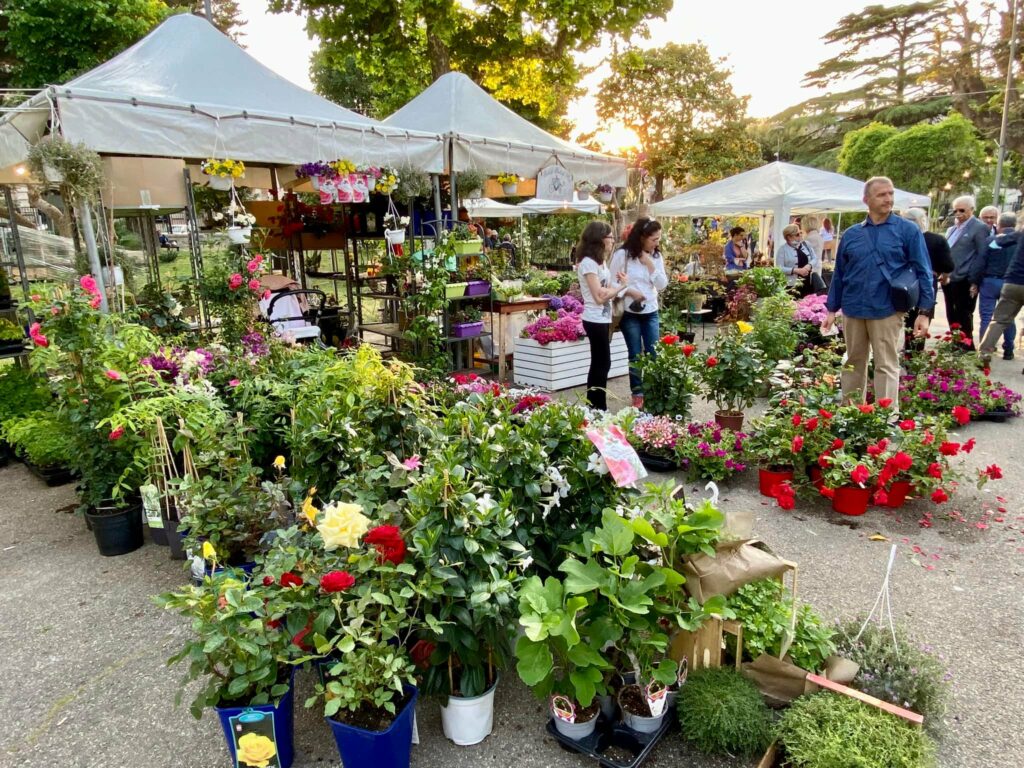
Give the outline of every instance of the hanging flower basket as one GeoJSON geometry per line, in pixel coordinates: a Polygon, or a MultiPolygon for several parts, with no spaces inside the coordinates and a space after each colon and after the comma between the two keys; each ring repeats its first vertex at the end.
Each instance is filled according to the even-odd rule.
{"type": "Polygon", "coordinates": [[[229,227],[226,229],[226,233],[232,244],[244,244],[248,243],[251,235],[251,226],[239,227],[235,227],[229,227]]]}
{"type": "Polygon", "coordinates": [[[202,173],[208,177],[208,184],[213,190],[226,191],[232,188],[236,179],[242,179],[245,175],[245,167],[243,162],[230,159],[222,159],[208,158],[202,164],[202,173]]]}
{"type": "Polygon", "coordinates": [[[234,183],[233,177],[215,176],[208,176],[208,186],[214,190],[223,191],[227,191],[231,189],[234,183]]]}
{"type": "Polygon", "coordinates": [[[614,197],[614,192],[598,192],[597,197],[600,202],[604,204],[609,204],[613,201],[614,197]]]}
{"type": "Polygon", "coordinates": [[[394,245],[404,244],[406,237],[406,229],[389,229],[385,231],[385,238],[389,244],[394,245]]]}

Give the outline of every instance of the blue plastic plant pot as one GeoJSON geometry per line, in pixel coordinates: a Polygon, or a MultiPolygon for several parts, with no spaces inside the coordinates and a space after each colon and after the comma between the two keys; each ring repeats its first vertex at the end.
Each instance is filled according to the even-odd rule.
{"type": "Polygon", "coordinates": [[[234,728],[251,730],[255,733],[264,732],[268,737],[272,730],[276,756],[268,761],[268,768],[279,764],[281,768],[291,768],[294,756],[294,667],[289,678],[289,690],[280,700],[276,706],[271,704],[248,707],[215,707],[225,737],[231,758],[231,765],[237,765],[234,728]],[[272,717],[272,729],[266,719],[272,717]]]}
{"type": "Polygon", "coordinates": [[[408,685],[404,687],[406,694],[411,694],[411,698],[398,714],[388,729],[384,731],[369,731],[340,722],[332,718],[325,718],[331,727],[343,764],[347,768],[409,768],[411,756],[411,744],[413,720],[419,689],[408,685]]]}

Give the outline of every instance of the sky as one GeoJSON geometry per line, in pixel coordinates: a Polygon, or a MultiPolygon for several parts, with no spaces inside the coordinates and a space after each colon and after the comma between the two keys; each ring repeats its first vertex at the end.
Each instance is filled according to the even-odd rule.
{"type": "MultiPolygon", "coordinates": [[[[752,117],[769,117],[818,93],[801,86],[803,75],[823,60],[839,53],[835,46],[828,46],[820,39],[840,17],[860,10],[872,0],[822,0],[813,4],[791,0],[727,0],[721,6],[701,0],[678,0],[665,21],[652,21],[650,39],[635,41],[641,48],[655,47],[669,43],[704,42],[714,57],[722,57],[732,72],[732,84],[738,94],[751,96],[747,113],[752,117]]],[[[243,40],[250,54],[280,75],[309,89],[308,60],[316,45],[305,33],[303,20],[297,16],[267,14],[265,0],[240,0],[239,4],[247,23],[243,40]]],[[[577,134],[597,128],[593,100],[585,97],[570,106],[569,117],[575,122],[577,134]]],[[[601,66],[582,83],[592,92],[608,70],[601,66]]],[[[614,134],[608,137],[609,150],[621,149],[629,140],[623,135],[614,134]]],[[[607,53],[607,49],[587,55],[584,63],[594,65],[607,53]]],[[[884,5],[896,4],[885,0],[884,5]]]]}

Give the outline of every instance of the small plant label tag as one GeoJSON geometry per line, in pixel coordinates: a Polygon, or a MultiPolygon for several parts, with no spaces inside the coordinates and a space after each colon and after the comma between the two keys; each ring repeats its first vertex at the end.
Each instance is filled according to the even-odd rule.
{"type": "Polygon", "coordinates": [[[235,751],[235,768],[282,768],[276,741],[273,712],[262,712],[247,708],[241,714],[229,718],[235,751]]]}
{"type": "Polygon", "coordinates": [[[617,486],[622,487],[634,486],[638,480],[648,477],[637,453],[619,426],[612,426],[587,431],[586,435],[604,459],[609,471],[617,486]]]}
{"type": "Polygon", "coordinates": [[[686,657],[684,657],[679,664],[679,669],[677,679],[678,686],[684,685],[688,676],[688,661],[686,657]]]}
{"type": "Polygon", "coordinates": [[[151,484],[141,485],[139,490],[147,523],[150,528],[164,528],[161,512],[159,490],[155,485],[151,484]]]}
{"type": "Polygon", "coordinates": [[[652,717],[659,717],[664,711],[667,699],[667,688],[661,683],[654,681],[646,688],[646,698],[652,717]]]}
{"type": "Polygon", "coordinates": [[[551,709],[556,718],[570,724],[575,723],[576,718],[574,705],[567,697],[560,695],[554,695],[550,701],[551,709]]]}

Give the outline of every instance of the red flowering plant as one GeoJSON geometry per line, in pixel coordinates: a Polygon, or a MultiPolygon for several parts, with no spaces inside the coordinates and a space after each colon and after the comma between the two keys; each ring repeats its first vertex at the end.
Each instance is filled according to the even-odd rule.
{"type": "Polygon", "coordinates": [[[432,650],[424,661],[423,690],[430,695],[473,697],[483,694],[496,683],[497,675],[511,664],[516,598],[523,571],[528,568],[533,558],[515,535],[517,505],[510,490],[498,493],[466,466],[461,446],[455,441],[435,449],[435,455],[410,480],[403,514],[410,529],[409,554],[417,575],[416,591],[423,596],[422,609],[427,628],[420,637],[432,650]]]}
{"type": "Polygon", "coordinates": [[[751,406],[768,374],[768,369],[763,354],[753,343],[745,325],[737,324],[723,328],[711,343],[709,353],[698,368],[700,380],[708,397],[715,402],[720,411],[731,414],[738,414],[751,406]]]}
{"type": "Polygon", "coordinates": [[[834,489],[849,486],[873,489],[884,464],[880,457],[868,454],[859,455],[841,448],[820,457],[819,462],[822,472],[822,494],[830,498],[834,489]]]}
{"type": "MultiPolygon", "coordinates": [[[[756,460],[761,467],[773,471],[782,471],[792,469],[803,469],[808,462],[813,462],[819,452],[815,450],[815,442],[822,419],[809,409],[802,406],[799,402],[783,399],[761,417],[752,421],[753,432],[746,444],[747,456],[756,460]]],[[[824,434],[828,429],[822,429],[820,433],[824,434]]]]}
{"type": "Polygon", "coordinates": [[[696,349],[694,345],[680,341],[678,336],[669,334],[662,337],[656,345],[656,355],[641,355],[633,364],[641,378],[644,394],[644,410],[655,415],[680,416],[684,420],[689,417],[693,393],[696,391],[695,368],[699,361],[695,356],[696,349]]]}

